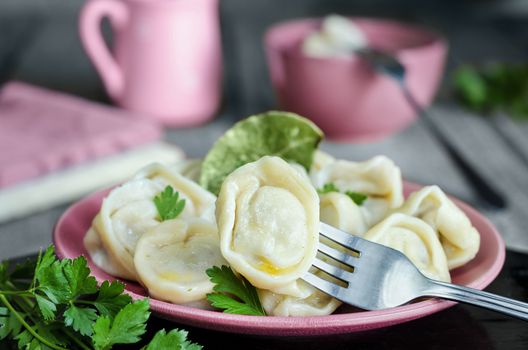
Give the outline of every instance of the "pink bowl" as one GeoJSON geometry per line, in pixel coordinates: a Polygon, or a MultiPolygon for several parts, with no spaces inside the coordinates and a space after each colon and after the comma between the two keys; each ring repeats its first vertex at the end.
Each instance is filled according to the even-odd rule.
{"type": "MultiPolygon", "coordinates": [[[[154,299],[150,299],[151,310],[159,316],[182,324],[227,332],[279,336],[310,336],[353,332],[384,327],[416,319],[443,310],[456,304],[454,302],[435,299],[430,299],[394,308],[377,311],[360,311],[347,307],[341,307],[336,314],[326,316],[304,317],[284,317],[232,315],[215,311],[203,310],[181,305],[177,305],[154,299]]],[[[475,210],[461,201],[454,199],[455,203],[466,213],[481,235],[481,247],[476,257],[466,265],[451,272],[453,282],[481,290],[494,280],[503,266],[505,255],[505,247],[500,235],[489,221],[475,210]]],[[[53,238],[58,256],[62,258],[72,258],[84,255],[87,259],[92,272],[99,282],[115,279],[93,264],[83,244],[83,239],[94,217],[100,209],[102,200],[109,190],[94,193],[71,206],[60,218],[54,230],[53,238]]],[[[149,294],[137,283],[124,281],[126,285],[126,291],[135,299],[144,298],[149,294]]],[[[419,189],[420,185],[405,183],[404,190],[406,194],[419,189]]]]}
{"type": "MultiPolygon", "coordinates": [[[[353,55],[342,57],[319,58],[306,56],[300,50],[301,41],[311,32],[318,29],[321,19],[304,19],[291,21],[275,25],[268,30],[265,36],[265,45],[271,79],[277,94],[280,108],[300,114],[313,120],[331,139],[360,141],[376,139],[393,133],[407,126],[417,117],[405,99],[398,84],[387,77],[376,74],[363,60],[353,55]]],[[[410,90],[421,105],[426,106],[432,101],[442,76],[447,50],[446,42],[439,36],[421,28],[393,21],[373,19],[351,18],[364,33],[371,47],[394,54],[406,68],[406,81],[410,90]]]]}

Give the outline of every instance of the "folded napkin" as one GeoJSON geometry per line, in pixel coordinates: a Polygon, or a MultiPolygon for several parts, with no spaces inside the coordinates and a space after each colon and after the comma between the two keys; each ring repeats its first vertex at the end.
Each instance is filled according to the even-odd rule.
{"type": "Polygon", "coordinates": [[[161,127],[147,120],[119,109],[103,105],[18,82],[12,82],[5,85],[0,92],[0,221],[22,216],[29,213],[70,201],[96,189],[112,185],[130,176],[139,168],[151,162],[174,162],[183,157],[182,151],[178,148],[160,141],[163,133],[161,127]]]}

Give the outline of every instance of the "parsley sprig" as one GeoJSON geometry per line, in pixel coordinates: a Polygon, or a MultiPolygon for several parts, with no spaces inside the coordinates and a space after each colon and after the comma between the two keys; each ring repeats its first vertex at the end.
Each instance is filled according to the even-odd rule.
{"type": "MultiPolygon", "coordinates": [[[[346,191],[344,194],[348,196],[353,202],[359,206],[363,204],[364,202],[368,197],[366,194],[352,191],[346,191]]],[[[333,183],[327,183],[323,185],[324,186],[316,191],[320,194],[324,194],[332,192],[340,192],[336,185],[333,183]]]]}
{"type": "MultiPolygon", "coordinates": [[[[117,281],[110,282],[105,281],[99,287],[94,277],[90,275],[90,270],[84,257],[59,261],[55,255],[53,245],[43,254],[39,254],[37,259],[12,268],[6,262],[0,263],[0,341],[4,344],[9,342],[14,343],[21,349],[53,349],[57,350],[74,349],[82,349],[109,350],[116,344],[135,344],[146,331],[146,322],[150,316],[148,299],[132,302],[131,297],[124,293],[124,285],[117,281]]],[[[187,349],[196,350],[202,348],[186,340],[187,332],[176,330],[167,333],[162,329],[154,337],[151,343],[144,349],[187,349]]]]}
{"type": "Polygon", "coordinates": [[[248,281],[238,278],[229,266],[225,266],[219,267],[215,266],[205,271],[215,285],[213,289],[216,293],[209,293],[206,298],[210,301],[212,306],[224,310],[225,313],[261,316],[267,316],[260,302],[256,289],[248,281]]]}
{"type": "Polygon", "coordinates": [[[173,219],[177,217],[183,210],[185,206],[185,199],[179,199],[179,192],[175,191],[170,185],[167,185],[163,191],[154,198],[154,202],[161,220],[162,221],[173,219]]]}

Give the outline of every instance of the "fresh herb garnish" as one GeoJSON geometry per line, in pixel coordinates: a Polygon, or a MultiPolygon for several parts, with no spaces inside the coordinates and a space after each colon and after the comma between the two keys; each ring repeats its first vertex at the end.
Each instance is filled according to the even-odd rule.
{"type": "Polygon", "coordinates": [[[205,271],[215,285],[213,290],[218,293],[209,293],[206,298],[210,301],[212,306],[220,309],[224,309],[225,313],[261,316],[265,316],[266,314],[260,303],[256,289],[248,281],[240,279],[236,276],[230,267],[225,266],[219,267],[215,266],[205,271]]]}
{"type": "MultiPolygon", "coordinates": [[[[352,191],[346,191],[345,193],[356,205],[361,206],[368,197],[366,194],[352,191]]],[[[320,194],[324,194],[332,192],[340,192],[336,185],[333,183],[325,183],[322,188],[316,190],[320,194]]]]}
{"type": "Polygon", "coordinates": [[[187,339],[188,332],[182,330],[174,329],[167,334],[164,329],[158,331],[152,340],[143,350],[201,350],[202,346],[189,342],[187,339]]]}
{"type": "Polygon", "coordinates": [[[278,156],[289,162],[294,162],[301,165],[308,171],[313,161],[314,154],[324,135],[320,129],[311,121],[293,113],[278,111],[271,111],[249,117],[237,123],[227,131],[217,140],[204,159],[202,166],[199,184],[217,196],[225,177],[242,165],[256,161],[264,156],[278,156]]]}
{"type": "Polygon", "coordinates": [[[507,113],[513,117],[528,119],[528,64],[521,64],[502,63],[478,67],[466,65],[460,67],[455,71],[453,83],[456,94],[460,102],[468,108],[479,113],[491,113],[499,111],[507,113]]]}
{"type": "Polygon", "coordinates": [[[175,191],[170,185],[167,185],[164,190],[154,198],[154,202],[158,211],[159,216],[162,221],[173,219],[177,217],[183,210],[185,206],[185,199],[179,199],[179,192],[175,191]]]}
{"type": "Polygon", "coordinates": [[[366,194],[350,191],[346,191],[345,194],[352,199],[352,201],[359,206],[361,206],[363,203],[368,197],[366,194]]]}
{"type": "Polygon", "coordinates": [[[334,183],[325,183],[322,188],[316,190],[320,194],[324,194],[332,192],[339,192],[339,190],[334,183]]]}
{"type": "MultiPolygon", "coordinates": [[[[150,314],[148,299],[140,300],[133,303],[129,295],[123,294],[124,285],[118,281],[104,282],[98,287],[95,278],[90,275],[90,270],[84,257],[59,261],[55,255],[51,245],[44,254],[39,254],[37,261],[29,261],[12,269],[7,262],[0,263],[0,340],[5,344],[9,342],[16,343],[19,349],[82,349],[109,350],[116,344],[130,344],[137,343],[145,332],[146,322],[150,314]]],[[[202,349],[197,345],[189,343],[186,339],[186,332],[175,330],[167,333],[163,330],[156,334],[146,349],[170,349],[161,345],[171,342],[171,349],[202,349]]]]}

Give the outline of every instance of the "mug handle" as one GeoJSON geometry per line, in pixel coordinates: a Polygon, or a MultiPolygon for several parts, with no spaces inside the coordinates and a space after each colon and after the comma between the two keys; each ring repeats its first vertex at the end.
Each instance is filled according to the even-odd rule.
{"type": "Polygon", "coordinates": [[[122,71],[118,64],[112,55],[103,38],[100,27],[102,19],[108,17],[114,31],[118,31],[123,28],[128,20],[129,13],[125,3],[117,0],[91,0],[86,3],[81,12],[80,17],[80,28],[79,26],[81,40],[88,55],[102,79],[104,85],[110,97],[117,99],[121,96],[124,88],[124,76],[122,71]]]}

